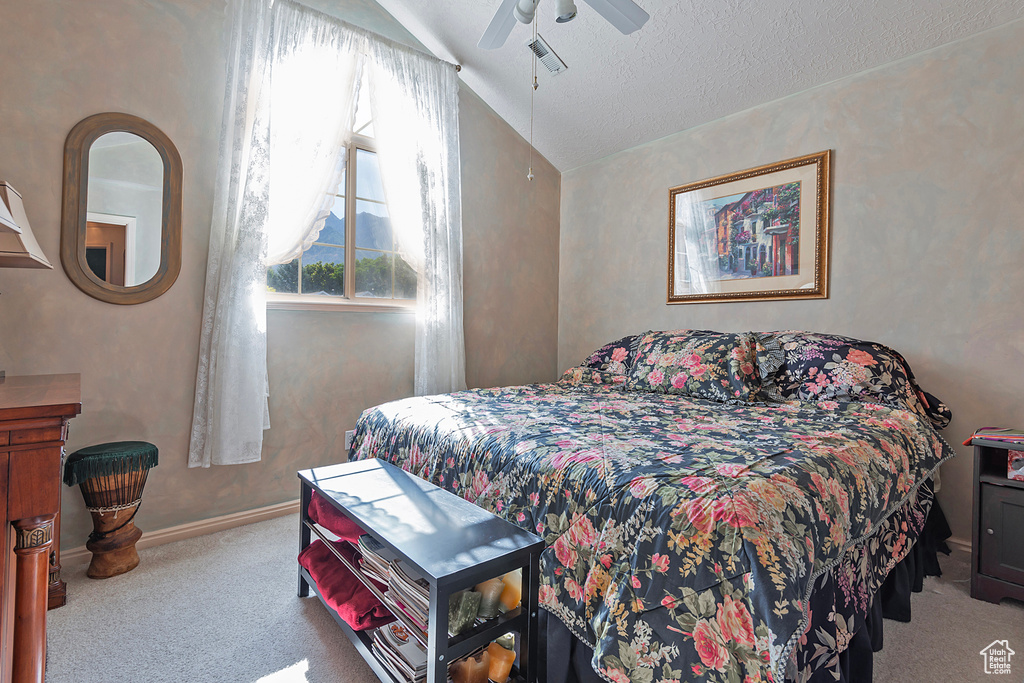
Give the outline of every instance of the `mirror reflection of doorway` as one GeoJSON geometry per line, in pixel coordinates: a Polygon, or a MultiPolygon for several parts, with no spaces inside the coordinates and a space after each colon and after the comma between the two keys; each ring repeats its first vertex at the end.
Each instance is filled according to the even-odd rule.
{"type": "Polygon", "coordinates": [[[87,215],[86,228],[86,264],[91,272],[98,278],[110,284],[127,287],[139,284],[136,277],[136,227],[137,221],[136,217],[88,211],[87,215]]]}
{"type": "Polygon", "coordinates": [[[111,284],[121,286],[125,286],[125,263],[127,236],[126,226],[88,221],[86,228],[86,260],[89,267],[98,278],[111,284]]]}

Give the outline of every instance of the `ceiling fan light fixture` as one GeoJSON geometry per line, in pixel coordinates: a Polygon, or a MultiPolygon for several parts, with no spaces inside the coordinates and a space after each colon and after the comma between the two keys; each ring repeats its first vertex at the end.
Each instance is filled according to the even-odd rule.
{"type": "MultiPolygon", "coordinates": [[[[535,21],[537,6],[541,0],[500,0],[500,4],[478,43],[479,48],[490,50],[502,47],[511,33],[517,21],[529,25],[535,21]]],[[[626,36],[640,29],[651,17],[632,0],[584,0],[593,10],[626,36]]],[[[574,0],[553,0],[556,5],[556,22],[561,23],[568,22],[576,16],[577,10],[574,0]]]]}
{"type": "Polygon", "coordinates": [[[516,19],[523,24],[530,24],[534,19],[538,5],[540,0],[518,0],[514,8],[513,13],[516,19]]]}
{"type": "Polygon", "coordinates": [[[556,0],[556,23],[567,23],[577,16],[577,8],[573,0],[556,0]]]}

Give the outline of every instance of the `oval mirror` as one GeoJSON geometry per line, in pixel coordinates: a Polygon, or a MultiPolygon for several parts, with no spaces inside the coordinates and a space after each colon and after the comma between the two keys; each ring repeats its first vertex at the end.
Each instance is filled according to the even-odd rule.
{"type": "Polygon", "coordinates": [[[65,143],[61,251],[61,259],[65,271],[74,284],[94,298],[117,304],[135,304],[155,299],[172,285],[180,271],[181,251],[181,193],[182,167],[180,157],[168,137],[147,121],[127,114],[105,113],[88,117],[73,128],[65,143]]]}

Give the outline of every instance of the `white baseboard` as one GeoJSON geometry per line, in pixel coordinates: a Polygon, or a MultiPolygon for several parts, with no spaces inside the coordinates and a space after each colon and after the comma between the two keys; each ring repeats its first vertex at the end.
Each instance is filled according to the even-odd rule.
{"type": "MultiPolygon", "coordinates": [[[[167,528],[152,532],[145,532],[136,545],[136,549],[144,549],[203,535],[209,534],[298,512],[300,507],[300,500],[295,500],[246,511],[225,515],[167,528]]],[[[67,565],[88,562],[93,555],[83,546],[62,550],[60,555],[61,565],[67,565]]]]}
{"type": "Polygon", "coordinates": [[[972,551],[972,543],[969,539],[965,540],[957,537],[950,537],[946,542],[957,549],[965,552],[970,555],[972,551]]]}

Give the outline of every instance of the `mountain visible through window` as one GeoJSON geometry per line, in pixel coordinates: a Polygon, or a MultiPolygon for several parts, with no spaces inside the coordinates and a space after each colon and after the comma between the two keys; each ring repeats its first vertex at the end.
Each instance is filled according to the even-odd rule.
{"type": "Polygon", "coordinates": [[[374,129],[365,77],[359,94],[352,142],[347,149],[346,168],[323,227],[315,242],[302,254],[291,262],[269,267],[267,271],[268,292],[339,298],[349,300],[388,300],[407,303],[416,298],[416,273],[403,258],[395,241],[374,142],[374,129]]]}

